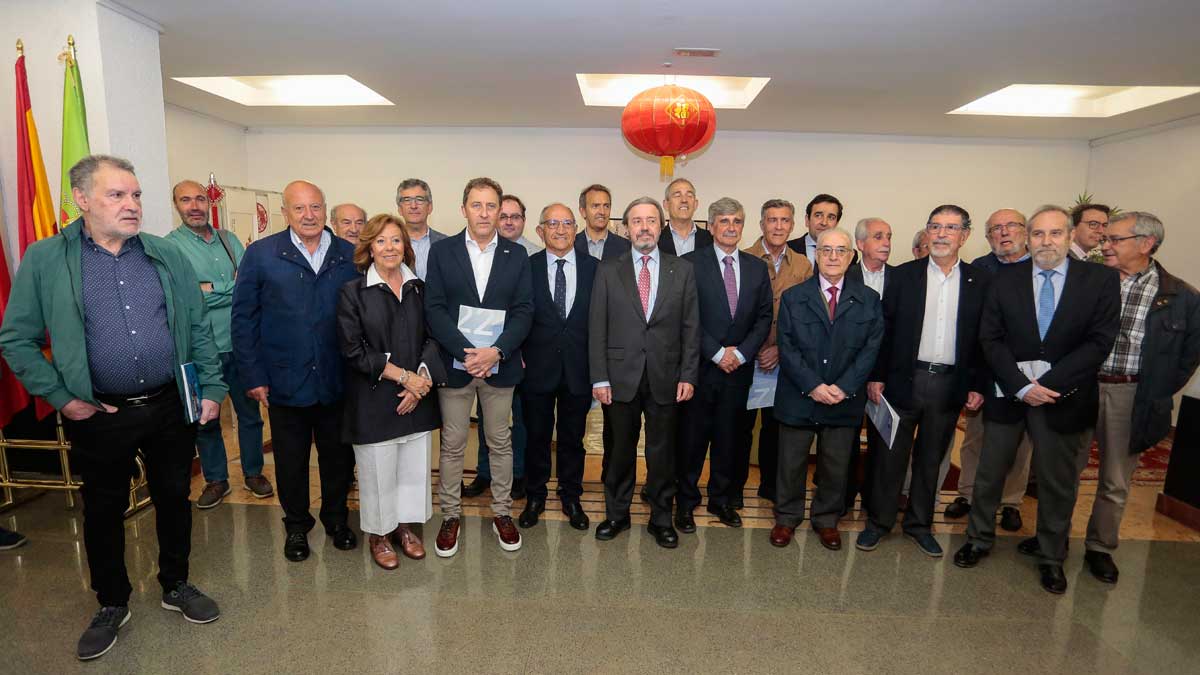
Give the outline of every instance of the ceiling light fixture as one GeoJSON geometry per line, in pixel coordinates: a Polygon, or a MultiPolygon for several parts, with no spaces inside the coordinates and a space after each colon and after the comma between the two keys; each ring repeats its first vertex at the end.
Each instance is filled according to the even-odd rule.
{"type": "Polygon", "coordinates": [[[746,109],[771,79],[762,77],[698,76],[651,74],[576,74],[584,104],[588,106],[600,106],[623,107],[639,93],[648,89],[666,84],[673,84],[696,90],[709,99],[716,109],[746,109]]]}
{"type": "Polygon", "coordinates": [[[1200,87],[1157,86],[1098,86],[1076,85],[1015,84],[989,94],[947,113],[953,114],[1010,116],[1104,118],[1122,114],[1200,92],[1200,87]]]}
{"type": "Polygon", "coordinates": [[[175,77],[174,80],[246,106],[389,106],[394,104],[347,74],[333,75],[240,76],[228,77],[175,77]]]}

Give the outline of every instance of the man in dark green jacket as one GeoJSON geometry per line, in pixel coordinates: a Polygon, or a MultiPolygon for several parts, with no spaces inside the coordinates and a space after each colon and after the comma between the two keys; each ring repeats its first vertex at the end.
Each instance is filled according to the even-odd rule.
{"type": "Polygon", "coordinates": [[[95,154],[79,161],[70,171],[71,193],[83,216],[55,236],[31,245],[22,260],[0,332],[0,351],[26,388],[61,411],[76,469],[83,477],[84,538],[92,584],[101,608],[79,641],[77,656],[83,661],[101,656],[115,644],[118,629],[130,618],[128,603],[132,590],[124,562],[124,517],[138,449],[142,450],[151,498],[155,505],[163,609],[181,612],[190,623],[208,623],[220,617],[217,604],[187,582],[191,527],[190,478],[197,422],[204,423],[216,416],[226,391],[198,283],[190,265],[174,246],[155,236],[141,233],[141,189],[130,162],[118,158],[95,154]],[[49,361],[42,353],[48,337],[53,352],[49,361]]]}

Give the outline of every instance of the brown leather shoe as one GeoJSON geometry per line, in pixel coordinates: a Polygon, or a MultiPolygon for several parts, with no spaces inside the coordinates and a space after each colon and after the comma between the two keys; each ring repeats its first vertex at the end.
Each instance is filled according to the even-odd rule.
{"type": "Polygon", "coordinates": [[[794,533],[795,528],[777,524],[772,529],[770,533],[770,543],[777,547],[786,547],[791,543],[794,533]]]}
{"type": "Polygon", "coordinates": [[[394,542],[400,549],[406,557],[415,560],[420,560],[424,558],[426,554],[423,544],[419,537],[406,525],[399,525],[391,536],[394,542]]]}
{"type": "Polygon", "coordinates": [[[456,554],[458,549],[458,537],[460,526],[460,520],[456,517],[444,518],[438,534],[435,540],[435,552],[438,557],[447,558],[456,554]]]}
{"type": "Polygon", "coordinates": [[[522,542],[520,534],[510,516],[498,516],[493,519],[493,531],[496,535],[501,548],[506,551],[515,551],[520,549],[522,542]]]}
{"type": "Polygon", "coordinates": [[[835,528],[814,528],[819,538],[822,545],[827,549],[835,551],[840,550],[842,546],[842,539],[839,531],[835,528]]]}
{"type": "Polygon", "coordinates": [[[395,570],[399,565],[398,556],[392,547],[388,537],[372,534],[369,537],[369,545],[372,556],[375,562],[382,568],[388,570],[395,570]]]}

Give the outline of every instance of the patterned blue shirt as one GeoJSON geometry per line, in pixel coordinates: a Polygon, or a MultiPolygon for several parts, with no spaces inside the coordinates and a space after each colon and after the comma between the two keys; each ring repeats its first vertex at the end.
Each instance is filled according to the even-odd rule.
{"type": "Polygon", "coordinates": [[[120,252],[115,256],[100,246],[85,231],[81,254],[82,297],[84,310],[86,348],[94,391],[108,394],[131,395],[159,389],[174,380],[175,361],[174,344],[167,320],[166,299],[157,270],[145,251],[139,236],[126,240],[120,252]]]}

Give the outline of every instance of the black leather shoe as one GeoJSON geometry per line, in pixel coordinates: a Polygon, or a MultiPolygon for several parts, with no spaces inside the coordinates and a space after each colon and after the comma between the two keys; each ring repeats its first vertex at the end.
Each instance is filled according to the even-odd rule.
{"type": "Polygon", "coordinates": [[[979,548],[969,543],[962,546],[954,555],[954,564],[961,568],[973,568],[985,557],[989,554],[989,550],[979,548]]]}
{"type": "Polygon", "coordinates": [[[695,533],[696,529],[695,521],[691,511],[679,510],[676,514],[674,520],[675,527],[681,532],[689,534],[695,533]]]}
{"type": "Polygon", "coordinates": [[[353,531],[347,525],[343,525],[336,528],[334,532],[330,535],[332,537],[335,548],[346,551],[355,549],[357,546],[357,538],[353,531]]]}
{"type": "Polygon", "coordinates": [[[1067,589],[1067,581],[1062,566],[1057,564],[1041,564],[1038,566],[1040,574],[1040,581],[1044,590],[1054,594],[1063,594],[1067,589]]]}
{"type": "Polygon", "coordinates": [[[730,527],[739,528],[743,525],[740,516],[732,505],[727,505],[716,507],[709,507],[708,512],[718,517],[721,523],[730,527]]]}
{"type": "Polygon", "coordinates": [[[1004,507],[1001,514],[1000,525],[1001,529],[1011,532],[1015,532],[1021,529],[1023,524],[1021,514],[1017,508],[1011,507],[1004,507]]]}
{"type": "Polygon", "coordinates": [[[678,535],[673,527],[669,526],[660,527],[653,524],[647,524],[647,531],[652,535],[659,546],[665,548],[677,548],[679,541],[678,535]]]}
{"type": "Polygon", "coordinates": [[[628,516],[619,520],[605,520],[600,523],[597,528],[595,534],[596,539],[602,541],[612,540],[621,532],[630,529],[631,525],[631,521],[628,516]]]}
{"type": "Polygon", "coordinates": [[[578,502],[571,502],[563,505],[562,509],[564,514],[568,515],[571,527],[578,530],[585,531],[590,527],[590,520],[578,502]]]}
{"type": "Polygon", "coordinates": [[[296,562],[304,561],[309,557],[310,551],[306,533],[300,532],[288,533],[284,548],[284,555],[289,561],[296,562]]]}
{"type": "Polygon", "coordinates": [[[644,485],[639,494],[640,496],[640,500],[644,503],[650,504],[650,498],[647,489],[644,485]]]}
{"type": "Polygon", "coordinates": [[[514,478],[510,492],[510,496],[512,500],[516,500],[525,499],[527,496],[526,481],[524,477],[519,478],[514,478]]]}
{"type": "Polygon", "coordinates": [[[464,497],[478,497],[491,486],[491,479],[477,476],[471,483],[462,485],[461,494],[464,497]]]}
{"type": "Polygon", "coordinates": [[[741,496],[737,496],[739,497],[731,498],[728,503],[730,507],[736,510],[740,510],[744,509],[744,498],[741,496]]]}
{"type": "Polygon", "coordinates": [[[1110,554],[1104,552],[1094,551],[1085,551],[1085,561],[1090,571],[1095,578],[1102,582],[1110,584],[1116,584],[1119,576],[1119,571],[1110,554]]]}
{"type": "Polygon", "coordinates": [[[536,526],[538,522],[538,516],[545,511],[545,501],[540,499],[530,498],[527,502],[518,519],[518,523],[521,528],[528,528],[536,526]]]}
{"type": "Polygon", "coordinates": [[[962,497],[956,497],[953,502],[946,507],[944,513],[945,517],[950,518],[959,518],[964,517],[970,513],[970,504],[968,500],[962,497]]]}
{"type": "MultiPolygon", "coordinates": [[[[1024,539],[1017,545],[1017,551],[1022,554],[1036,557],[1042,555],[1036,534],[1035,536],[1024,539]]],[[[1069,541],[1067,544],[1067,548],[1069,551],[1069,541]]]]}

